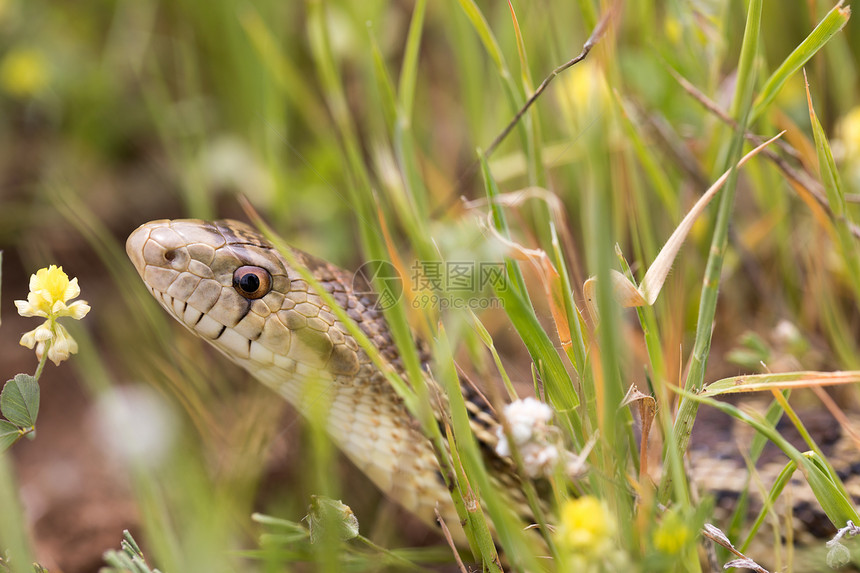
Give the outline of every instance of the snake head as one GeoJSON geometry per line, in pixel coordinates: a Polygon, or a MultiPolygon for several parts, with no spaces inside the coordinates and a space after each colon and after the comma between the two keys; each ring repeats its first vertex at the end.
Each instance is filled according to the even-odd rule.
{"type": "MultiPolygon", "coordinates": [[[[183,325],[235,361],[257,371],[259,367],[278,368],[282,374],[290,375],[323,371],[346,375],[354,373],[359,367],[357,345],[324,304],[269,242],[252,228],[240,222],[225,220],[210,222],[189,219],[185,220],[159,220],[143,224],[129,236],[126,245],[128,255],[144,282],[158,302],[183,325]]],[[[343,281],[329,280],[325,284],[337,286],[343,281]]],[[[300,257],[308,256],[295,250],[300,257]]]]}

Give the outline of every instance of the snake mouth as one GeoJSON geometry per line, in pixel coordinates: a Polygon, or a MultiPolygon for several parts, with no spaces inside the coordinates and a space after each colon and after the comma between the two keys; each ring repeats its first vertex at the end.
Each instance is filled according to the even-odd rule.
{"type": "Polygon", "coordinates": [[[140,276],[143,277],[145,271],[146,263],[144,256],[144,247],[149,238],[152,229],[152,225],[159,222],[152,222],[140,226],[131,233],[126,242],[126,253],[140,276]]]}
{"type": "Polygon", "coordinates": [[[178,296],[173,292],[169,292],[171,286],[181,272],[188,267],[189,259],[187,248],[171,230],[171,220],[158,220],[141,225],[130,234],[126,242],[126,251],[129,258],[151,293],[161,306],[177,319],[181,323],[193,331],[194,327],[199,323],[205,313],[199,311],[189,312],[189,304],[187,296],[178,296]]]}

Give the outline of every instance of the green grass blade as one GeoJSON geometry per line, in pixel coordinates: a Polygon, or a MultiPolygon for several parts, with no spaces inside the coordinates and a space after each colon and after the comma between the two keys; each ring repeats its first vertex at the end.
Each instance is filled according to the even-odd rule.
{"type": "MultiPolygon", "coordinates": [[[[749,486],[743,490],[738,500],[727,531],[730,537],[737,537],[744,526],[747,518],[747,510],[749,499],[749,486]]],[[[751,442],[748,453],[749,464],[754,466],[760,457],[767,443],[767,437],[760,433],[756,433],[751,442]]],[[[775,399],[770,405],[764,417],[766,423],[772,427],[776,426],[782,416],[784,411],[780,402],[775,399]]],[[[790,397],[790,390],[785,390],[782,394],[786,400],[790,397]]]]}
{"type": "MultiPolygon", "coordinates": [[[[759,513],[751,526],[746,538],[740,549],[742,553],[747,551],[748,548],[765,519],[767,515],[772,509],[777,499],[791,479],[791,477],[797,469],[797,463],[791,459],[778,475],[767,496],[759,513]]],[[[748,490],[744,490],[745,495],[748,490]]]]}
{"type": "Polygon", "coordinates": [[[302,110],[301,116],[307,126],[319,136],[330,129],[330,123],[317,95],[313,93],[302,73],[290,59],[285,57],[275,38],[261,15],[248,4],[240,11],[239,20],[243,29],[262,63],[274,79],[283,94],[298,108],[302,110]]]}
{"type": "Polygon", "coordinates": [[[27,534],[28,530],[18,493],[19,487],[15,479],[11,456],[5,452],[0,452],[0,505],[3,509],[0,513],[0,547],[4,553],[8,552],[9,556],[18,571],[25,571],[33,559],[30,544],[27,534]]]}
{"type": "Polygon", "coordinates": [[[356,212],[364,250],[369,259],[384,260],[384,249],[376,224],[376,215],[373,208],[374,203],[371,191],[371,179],[361,153],[361,149],[353,120],[350,114],[346,95],[329,38],[325,7],[321,0],[310,0],[307,4],[307,19],[311,48],[327,105],[337,127],[343,149],[344,158],[350,174],[349,183],[350,201],[356,212]]]}
{"type": "Polygon", "coordinates": [[[584,320],[572,297],[574,292],[570,279],[563,251],[560,244],[555,224],[550,224],[552,247],[553,262],[558,270],[561,283],[564,306],[564,310],[567,316],[567,323],[570,329],[571,341],[567,350],[570,361],[577,373],[582,377],[585,372],[586,356],[587,352],[583,335],[585,329],[584,320]]]}
{"type": "MultiPolygon", "coordinates": [[[[739,60],[737,83],[731,112],[738,121],[738,129],[733,133],[726,169],[732,169],[722,193],[704,277],[704,286],[701,294],[695,341],[685,387],[687,391],[699,392],[704,384],[704,375],[711,344],[712,329],[715,316],[721,275],[728,239],[728,231],[737,183],[737,161],[741,154],[744,134],[748,123],[756,74],[754,66],[760,39],[762,0],[752,0],[749,4],[743,43],[739,60]]],[[[680,405],[674,428],[674,443],[679,453],[687,450],[698,403],[684,399],[680,405]]],[[[661,482],[660,499],[667,502],[671,472],[667,472],[661,482]]]]}
{"type": "Polygon", "coordinates": [[[484,16],[477,4],[472,0],[457,0],[477,33],[486,51],[493,61],[500,75],[504,78],[509,78],[510,75],[499,45],[484,16]]]}
{"type": "Polygon", "coordinates": [[[495,365],[499,373],[502,377],[503,382],[508,393],[508,396],[511,401],[517,400],[519,397],[505,368],[489,332],[474,312],[470,311],[470,315],[472,319],[472,324],[477,333],[479,338],[491,353],[495,365]]]}
{"type": "MultiPolygon", "coordinates": [[[[523,278],[519,267],[509,258],[506,262],[507,276],[500,279],[494,286],[497,297],[502,301],[505,311],[525,344],[541,376],[544,380],[549,397],[557,411],[564,414],[569,421],[578,439],[582,439],[581,423],[575,411],[580,402],[573,389],[573,385],[560,358],[547,334],[538,320],[529,301],[523,278]]],[[[509,235],[502,207],[493,199],[499,195],[486,161],[481,153],[481,164],[495,225],[505,235],[509,235]]]]}
{"type": "Polygon", "coordinates": [[[374,34],[371,29],[369,32],[373,59],[373,69],[377,87],[380,94],[382,106],[382,111],[389,131],[394,131],[398,113],[397,105],[397,97],[393,82],[387,69],[384,58],[374,34]]]}
{"type": "Polygon", "coordinates": [[[512,20],[516,41],[517,49],[521,70],[521,80],[523,85],[527,92],[533,91],[533,84],[529,67],[526,48],[522,33],[513,5],[510,1],[508,3],[510,8],[512,20]]]}
{"type": "Polygon", "coordinates": [[[860,517],[857,511],[846,492],[844,486],[827,462],[818,454],[814,452],[805,452],[803,456],[803,467],[805,476],[822,508],[832,523],[838,528],[842,528],[850,521],[857,523],[860,517]]]}
{"type": "Polygon", "coordinates": [[[846,25],[850,17],[850,7],[844,7],[841,2],[830,10],[809,35],[782,63],[768,78],[755,101],[751,115],[750,123],[760,116],[763,111],[772,103],[788,79],[792,76],[821,49],[828,43],[830,39],[846,25]]]}
{"type": "Polygon", "coordinates": [[[646,176],[669,214],[678,212],[678,201],[677,194],[665,171],[651,149],[645,142],[639,131],[640,127],[635,121],[635,117],[629,104],[623,100],[619,94],[615,93],[614,100],[619,108],[621,123],[629,142],[633,147],[637,159],[644,171],[646,176]]]}
{"type": "Polygon", "coordinates": [[[413,15],[410,25],[402,63],[398,90],[400,107],[403,119],[409,123],[412,116],[419,60],[419,53],[427,4],[427,0],[418,0],[413,11],[413,15]]]}
{"type": "MultiPolygon", "coordinates": [[[[465,472],[460,481],[461,487],[471,483],[472,492],[460,491],[464,498],[469,494],[487,506],[502,545],[525,569],[530,570],[538,566],[534,551],[528,547],[522,534],[522,527],[510,510],[510,504],[503,499],[497,487],[493,487],[482,460],[480,450],[470,427],[469,417],[461,394],[459,377],[452,359],[453,353],[444,328],[440,328],[436,340],[436,367],[439,379],[451,399],[450,405],[454,436],[451,447],[457,449],[459,462],[463,465],[465,472]]],[[[469,522],[472,528],[486,568],[492,571],[501,571],[493,540],[479,503],[473,504],[473,510],[469,511],[469,522]]],[[[455,469],[459,466],[455,459],[455,469]]]]}
{"type": "Polygon", "coordinates": [[[687,399],[711,406],[743,422],[765,436],[785,453],[802,471],[816,498],[832,523],[838,528],[843,527],[848,520],[858,522],[860,516],[847,497],[839,479],[825,461],[815,452],[802,453],[793,446],[763,419],[755,418],[732,405],[696,395],[678,389],[679,393],[687,399]]]}
{"type": "MultiPolygon", "coordinates": [[[[494,63],[501,80],[511,112],[515,114],[520,110],[523,99],[511,75],[502,51],[486,19],[474,0],[457,0],[479,37],[486,51],[494,63]]],[[[520,121],[517,126],[522,148],[526,151],[530,174],[533,185],[538,183],[533,179],[537,174],[533,167],[537,165],[534,133],[528,119],[524,121],[520,121]]]]}
{"type": "Polygon", "coordinates": [[[744,375],[726,378],[709,384],[700,394],[706,397],[713,397],[724,394],[779,390],[817,386],[839,385],[860,383],[860,371],[819,372],[811,371],[799,371],[773,374],[744,375]]]}
{"type": "Polygon", "coordinates": [[[856,300],[860,302],[860,251],[857,247],[857,242],[851,233],[850,228],[852,222],[847,208],[844,189],[828,140],[821,124],[814,110],[810,93],[807,84],[807,96],[809,112],[819,165],[819,172],[832,211],[836,219],[836,229],[842,256],[856,300]]]}

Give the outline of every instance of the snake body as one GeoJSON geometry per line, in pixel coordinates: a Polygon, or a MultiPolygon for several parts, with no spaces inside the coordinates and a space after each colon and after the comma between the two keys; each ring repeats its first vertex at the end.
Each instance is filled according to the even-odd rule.
{"type": "MultiPolygon", "coordinates": [[[[432,447],[392,387],[329,308],[268,241],[247,225],[235,221],[159,220],[140,226],[127,239],[127,253],[151,293],[166,311],[186,327],[294,405],[306,417],[324,416],[325,426],[333,441],[384,493],[427,523],[435,523],[435,507],[459,538],[459,521],[432,447]]],[[[369,287],[361,294],[352,289],[353,275],[302,251],[292,250],[296,259],[307,268],[380,350],[383,357],[397,369],[401,363],[381,312],[376,308],[369,287]]]]}
{"type": "MultiPolygon", "coordinates": [[[[235,221],[161,220],[143,224],[127,239],[127,253],[152,295],[175,319],[290,402],[306,417],[321,416],[334,443],[387,495],[427,523],[434,525],[436,508],[459,543],[465,540],[456,511],[432,446],[387,380],[325,303],[264,237],[247,225],[235,221]]],[[[403,373],[400,357],[368,285],[354,289],[354,275],[306,253],[293,249],[292,254],[362,329],[387,362],[403,373]]],[[[694,478],[720,499],[736,498],[745,485],[743,464],[718,453],[705,454],[693,448],[694,478]]],[[[464,391],[476,433],[487,454],[493,456],[494,438],[492,415],[468,387],[464,391]]],[[[847,475],[860,473],[860,456],[851,440],[840,439],[832,441],[847,475]]],[[[807,486],[801,482],[794,497],[796,508],[805,508],[806,522],[825,519],[807,486]]],[[[848,484],[852,495],[860,494],[856,480],[848,484]]],[[[495,459],[496,469],[504,473],[505,460],[495,459]]],[[[512,473],[499,479],[510,484],[517,478],[512,473]]],[[[778,474],[784,462],[774,464],[773,475],[778,474]]]]}

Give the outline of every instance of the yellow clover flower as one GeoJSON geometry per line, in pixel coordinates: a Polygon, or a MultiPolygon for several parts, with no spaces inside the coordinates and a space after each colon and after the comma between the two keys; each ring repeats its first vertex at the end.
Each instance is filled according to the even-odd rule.
{"type": "Polygon", "coordinates": [[[844,151],[844,159],[852,163],[856,163],[860,162],[860,105],[852,109],[840,121],[837,128],[844,151]]]}
{"type": "Polygon", "coordinates": [[[48,84],[48,68],[44,57],[41,52],[32,49],[20,48],[8,52],[0,63],[0,87],[7,93],[13,96],[23,98],[33,97],[44,91],[48,84]]]}
{"type": "Polygon", "coordinates": [[[46,318],[45,322],[35,329],[24,334],[19,344],[36,350],[37,357],[41,360],[47,346],[49,359],[56,365],[78,351],[78,345],[65,328],[57,322],[58,318],[67,316],[79,321],[89,312],[90,308],[86,301],[77,301],[67,304],[72,299],[76,298],[80,293],[77,278],[69,279],[61,267],[52,265],[48,268],[44,268],[31,275],[27,300],[16,300],[15,304],[20,315],[24,317],[41,317],[46,318]]]}
{"type": "Polygon", "coordinates": [[[680,553],[692,538],[691,531],[678,513],[670,510],[663,518],[654,534],[654,546],[664,554],[673,555],[680,553]]]}
{"type": "Polygon", "coordinates": [[[614,520],[608,509],[600,500],[593,496],[585,496],[580,498],[567,501],[561,508],[560,522],[558,531],[559,543],[575,553],[595,555],[606,551],[610,545],[616,529],[614,520]]]}

